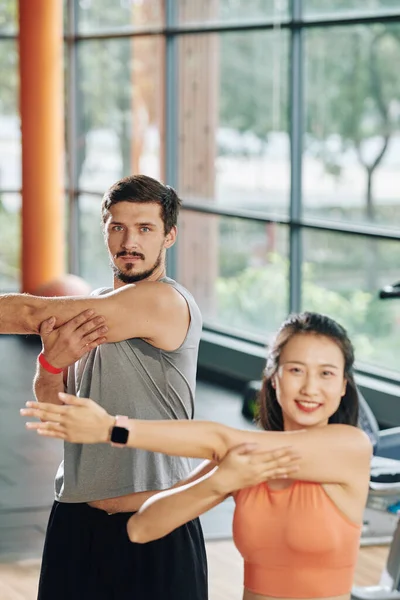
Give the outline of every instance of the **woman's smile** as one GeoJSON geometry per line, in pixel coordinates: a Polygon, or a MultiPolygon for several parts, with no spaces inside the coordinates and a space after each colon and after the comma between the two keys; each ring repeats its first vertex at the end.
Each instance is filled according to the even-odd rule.
{"type": "Polygon", "coordinates": [[[302,410],[304,412],[310,413],[315,411],[323,405],[314,401],[302,400],[295,400],[296,405],[298,409],[302,410]]]}

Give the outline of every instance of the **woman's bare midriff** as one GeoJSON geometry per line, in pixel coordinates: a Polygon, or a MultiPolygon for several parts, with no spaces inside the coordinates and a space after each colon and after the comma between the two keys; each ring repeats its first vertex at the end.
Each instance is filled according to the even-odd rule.
{"type": "MultiPolygon", "coordinates": [[[[300,600],[293,598],[279,598],[267,596],[256,594],[250,591],[245,589],[244,591],[243,600],[300,600]]],[[[350,600],[350,593],[342,595],[330,597],[306,599],[306,600],[350,600]]]]}
{"type": "Polygon", "coordinates": [[[158,492],[159,491],[147,491],[143,492],[139,492],[119,497],[88,502],[88,506],[102,510],[110,514],[125,512],[136,512],[146,500],[158,492]]]}

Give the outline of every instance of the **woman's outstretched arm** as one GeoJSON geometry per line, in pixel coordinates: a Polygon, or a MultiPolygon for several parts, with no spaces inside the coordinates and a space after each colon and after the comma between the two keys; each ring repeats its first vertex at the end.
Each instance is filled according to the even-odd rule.
{"type": "Polygon", "coordinates": [[[130,541],[137,543],[146,543],[163,537],[178,527],[204,513],[223,501],[226,495],[221,492],[213,479],[212,472],[189,484],[158,493],[145,502],[138,512],[131,517],[127,524],[127,530],[130,541]]]}
{"type": "Polygon", "coordinates": [[[179,526],[195,518],[219,504],[229,495],[239,489],[255,485],[272,478],[295,476],[297,469],[296,463],[299,457],[289,448],[282,448],[273,452],[260,451],[256,445],[242,445],[229,451],[218,467],[214,462],[202,468],[200,472],[191,482],[156,494],[146,501],[137,513],[130,518],[127,525],[128,536],[132,542],[143,543],[157,539],[166,535],[179,526]]]}
{"type": "MultiPolygon", "coordinates": [[[[358,428],[346,425],[331,425],[293,432],[244,431],[228,427],[219,423],[207,421],[152,421],[130,420],[128,446],[172,455],[202,458],[220,461],[231,448],[246,443],[255,443],[263,450],[274,450],[282,446],[290,446],[301,455],[297,479],[327,483],[352,484],[355,473],[361,473],[367,487],[370,460],[372,449],[368,437],[358,428]]],[[[62,406],[32,403],[31,407],[22,411],[23,416],[37,417],[46,423],[28,423],[27,428],[38,430],[40,434],[67,440],[76,443],[106,443],[110,441],[110,433],[116,419],[92,400],[80,398],[65,394],[59,394],[60,399],[66,404],[62,406]]]]}

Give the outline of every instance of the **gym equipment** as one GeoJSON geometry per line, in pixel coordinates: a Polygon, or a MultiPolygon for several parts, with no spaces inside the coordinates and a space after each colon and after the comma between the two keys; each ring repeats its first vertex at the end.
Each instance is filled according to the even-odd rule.
{"type": "MultiPolygon", "coordinates": [[[[369,504],[377,500],[384,503],[385,509],[400,513],[400,461],[374,456],[371,463],[371,474],[369,495],[368,502],[369,504]]],[[[392,540],[387,561],[382,573],[379,584],[375,586],[353,586],[351,600],[400,600],[400,519],[395,530],[392,540]]]]}
{"type": "Polygon", "coordinates": [[[381,289],[379,293],[379,298],[384,299],[399,299],[400,297],[400,282],[394,283],[396,284],[386,286],[381,289]]]}

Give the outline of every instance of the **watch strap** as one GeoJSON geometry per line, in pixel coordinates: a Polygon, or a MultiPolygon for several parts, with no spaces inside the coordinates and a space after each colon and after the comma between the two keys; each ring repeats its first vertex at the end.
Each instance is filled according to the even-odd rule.
{"type": "MultiPolygon", "coordinates": [[[[115,420],[114,427],[120,427],[125,429],[129,431],[129,417],[128,417],[124,415],[116,415],[115,420]]],[[[111,446],[114,447],[124,448],[127,445],[114,442],[111,441],[111,446]]]]}

